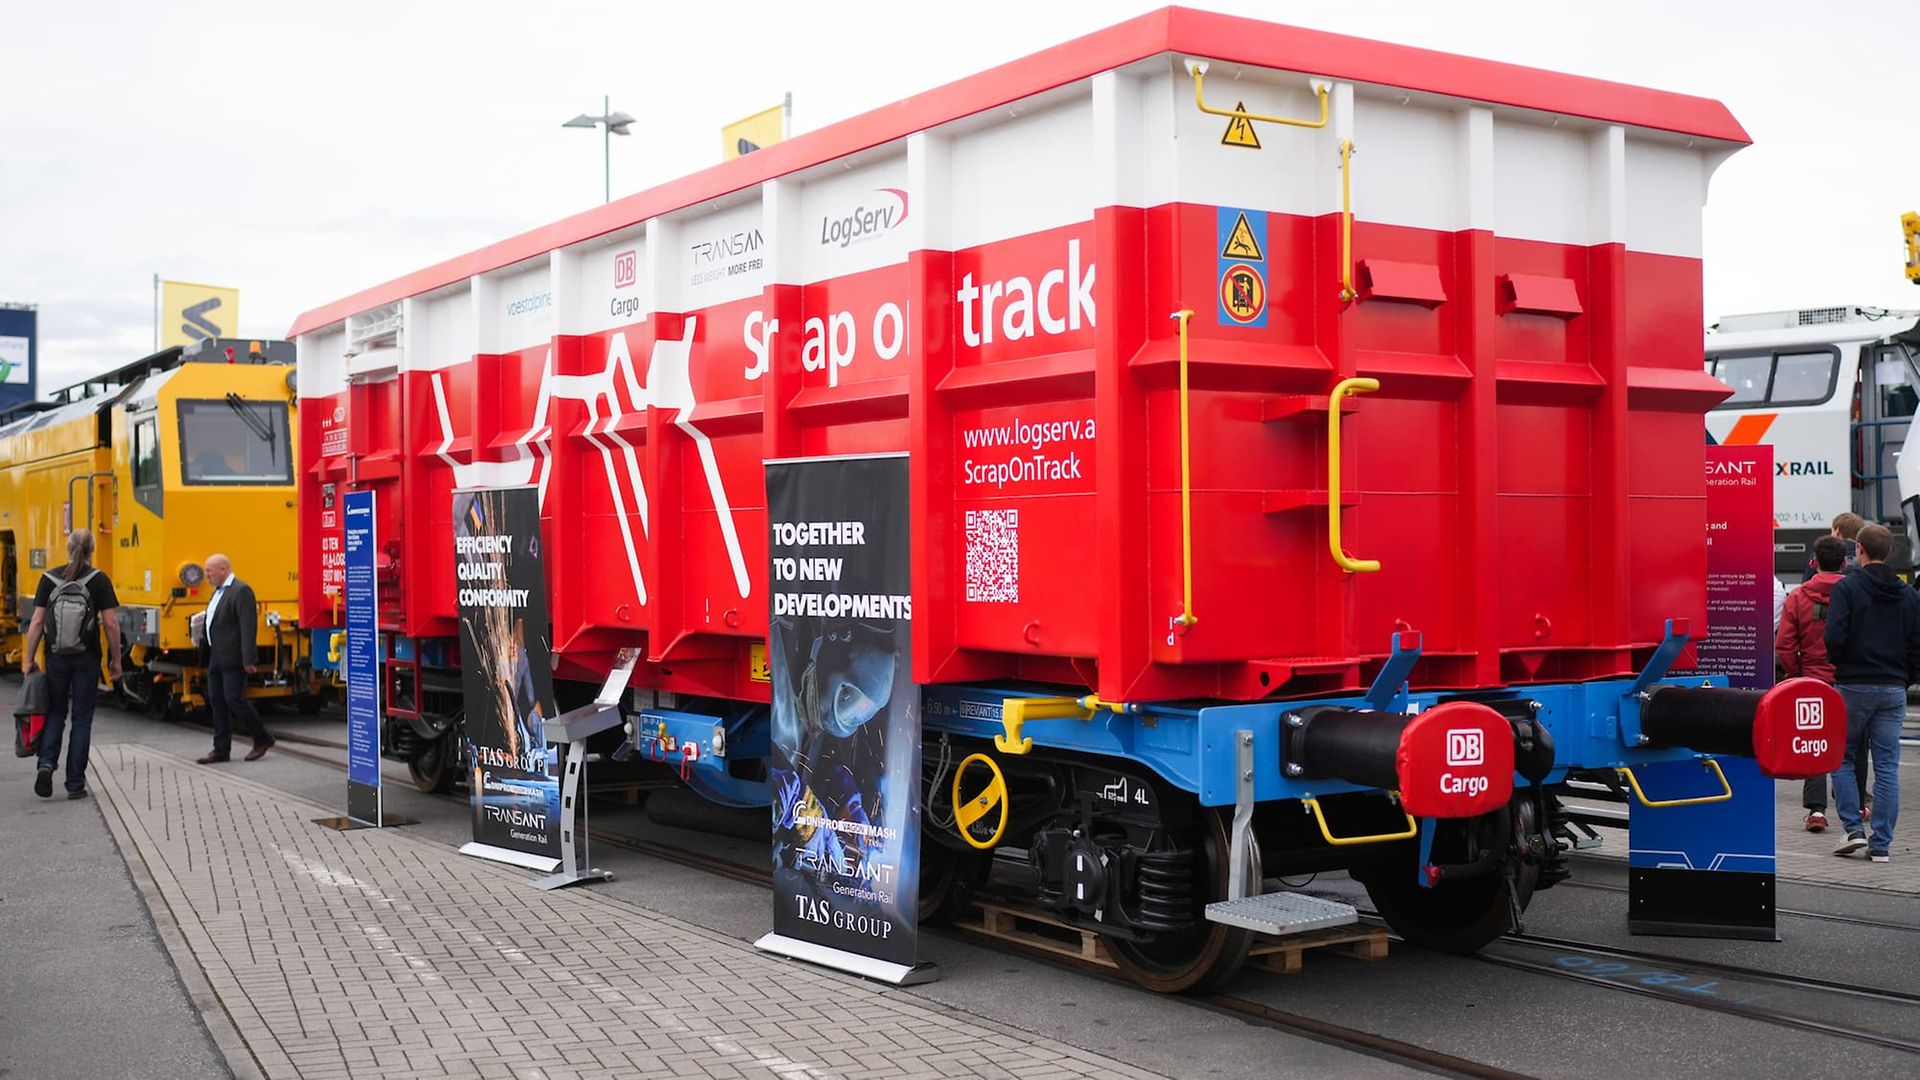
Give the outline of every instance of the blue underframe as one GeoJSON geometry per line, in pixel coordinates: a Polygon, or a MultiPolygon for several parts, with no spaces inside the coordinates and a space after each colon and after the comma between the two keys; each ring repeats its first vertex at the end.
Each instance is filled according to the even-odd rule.
{"type": "MultiPolygon", "coordinates": [[[[1253,733],[1255,748],[1254,798],[1260,802],[1375,789],[1327,778],[1289,780],[1282,772],[1281,727],[1286,713],[1318,705],[1368,708],[1372,705],[1359,694],[1301,700],[1184,708],[1156,705],[1133,707],[1122,713],[1101,710],[1088,719],[1027,720],[1025,730],[1037,746],[1124,759],[1144,765],[1180,789],[1195,793],[1204,806],[1231,806],[1235,800],[1235,734],[1243,729],[1253,733]]],[[[1639,699],[1628,692],[1657,685],[1726,685],[1721,677],[1662,678],[1643,685],[1634,679],[1529,686],[1474,696],[1477,701],[1500,698],[1538,701],[1538,720],[1552,735],[1557,757],[1547,784],[1561,781],[1569,770],[1688,760],[1701,756],[1692,750],[1628,747],[1622,739],[1623,726],[1638,732],[1639,699]]],[[[944,685],[923,687],[925,730],[986,739],[1002,732],[1000,712],[1004,698],[1043,695],[992,688],[944,685]]],[[[1423,711],[1459,693],[1399,693],[1393,698],[1397,712],[1423,711]]],[[[1516,788],[1528,783],[1516,776],[1516,788]]]]}

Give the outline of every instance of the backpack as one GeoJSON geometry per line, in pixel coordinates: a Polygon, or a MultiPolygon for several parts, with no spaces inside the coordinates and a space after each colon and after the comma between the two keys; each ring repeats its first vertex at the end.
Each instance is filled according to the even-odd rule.
{"type": "Polygon", "coordinates": [[[51,593],[47,606],[49,619],[48,646],[51,652],[58,655],[78,655],[93,651],[99,633],[98,616],[89,587],[91,581],[99,572],[96,568],[74,580],[59,582],[51,593]]]}

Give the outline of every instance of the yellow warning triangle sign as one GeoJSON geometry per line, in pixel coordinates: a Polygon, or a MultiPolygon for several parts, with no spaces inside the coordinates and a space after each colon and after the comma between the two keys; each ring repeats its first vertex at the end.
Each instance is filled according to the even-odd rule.
{"type": "Polygon", "coordinates": [[[1261,145],[1251,122],[1245,114],[1244,100],[1236,103],[1235,116],[1231,118],[1221,140],[1222,145],[1260,149],[1261,145]]]}
{"type": "Polygon", "coordinates": [[[1221,258],[1259,261],[1265,259],[1244,212],[1238,216],[1221,251],[1221,258]]]}

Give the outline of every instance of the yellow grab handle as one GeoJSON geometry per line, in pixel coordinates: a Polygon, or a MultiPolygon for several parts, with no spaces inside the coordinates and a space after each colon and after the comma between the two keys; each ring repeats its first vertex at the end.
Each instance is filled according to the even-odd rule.
{"type": "Polygon", "coordinates": [[[1630,767],[1617,767],[1615,771],[1626,778],[1636,798],[1641,805],[1650,808],[1669,808],[1708,804],[1732,800],[1734,793],[1718,761],[1713,758],[1704,758],[1704,765],[1714,772],[1722,788],[1720,794],[1665,800],[1652,800],[1648,798],[1630,767]]]}
{"type": "Polygon", "coordinates": [[[1376,392],[1379,388],[1379,381],[1372,378],[1354,377],[1341,380],[1330,393],[1328,443],[1329,465],[1328,481],[1329,521],[1329,543],[1333,558],[1342,569],[1356,573],[1378,572],[1381,567],[1378,561],[1351,558],[1344,550],[1341,535],[1341,455],[1340,451],[1341,403],[1347,396],[1376,392]]]}
{"type": "Polygon", "coordinates": [[[1190,627],[1198,622],[1193,614],[1190,443],[1189,368],[1189,322],[1194,313],[1191,309],[1184,309],[1171,314],[1178,321],[1179,355],[1180,439],[1183,599],[1182,611],[1177,620],[1181,627],[1190,627]]]}
{"type": "Polygon", "coordinates": [[[951,786],[951,794],[957,830],[966,843],[978,850],[995,848],[1003,837],[1008,825],[1010,802],[1003,773],[995,761],[983,753],[975,753],[966,758],[955,771],[951,786]],[[969,767],[977,763],[986,766],[991,775],[985,787],[971,799],[963,799],[961,793],[962,779],[969,767]],[[976,840],[970,831],[971,826],[996,808],[999,812],[997,824],[992,834],[984,841],[976,840]]]}
{"type": "Polygon", "coordinates": [[[1317,797],[1309,796],[1301,800],[1313,815],[1323,838],[1328,844],[1335,846],[1346,846],[1406,840],[1416,837],[1418,833],[1418,824],[1410,814],[1406,815],[1407,829],[1401,832],[1350,837],[1335,837],[1330,830],[1317,797]]]}
{"type": "Polygon", "coordinates": [[[1353,219],[1350,176],[1350,168],[1354,145],[1350,139],[1343,139],[1339,145],[1342,179],[1341,266],[1342,287],[1339,298],[1344,302],[1350,302],[1358,297],[1353,285],[1352,229],[1353,219]]]}
{"type": "Polygon", "coordinates": [[[1313,80],[1311,84],[1318,97],[1320,117],[1316,120],[1271,116],[1249,112],[1242,109],[1219,109],[1206,104],[1203,97],[1203,80],[1208,64],[1203,61],[1187,60],[1186,65],[1194,81],[1196,106],[1204,113],[1220,116],[1306,128],[1324,128],[1328,122],[1330,83],[1320,80],[1313,80]]]}

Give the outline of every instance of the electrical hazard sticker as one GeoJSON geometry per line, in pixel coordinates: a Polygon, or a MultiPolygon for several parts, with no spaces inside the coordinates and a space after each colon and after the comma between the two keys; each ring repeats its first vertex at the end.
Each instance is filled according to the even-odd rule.
{"type": "Polygon", "coordinates": [[[1237,325],[1265,325],[1266,295],[1266,284],[1260,271],[1251,265],[1242,263],[1229,266],[1222,276],[1220,283],[1221,311],[1237,325]]]}
{"type": "Polygon", "coordinates": [[[1244,101],[1236,102],[1235,115],[1230,120],[1220,141],[1222,145],[1256,149],[1262,149],[1251,120],[1246,116],[1244,101]]]}
{"type": "Polygon", "coordinates": [[[1268,239],[1266,211],[1218,206],[1216,214],[1216,249],[1219,253],[1218,272],[1219,287],[1218,322],[1222,326],[1263,327],[1267,325],[1267,286],[1265,265],[1268,239]]]}

